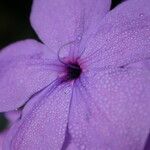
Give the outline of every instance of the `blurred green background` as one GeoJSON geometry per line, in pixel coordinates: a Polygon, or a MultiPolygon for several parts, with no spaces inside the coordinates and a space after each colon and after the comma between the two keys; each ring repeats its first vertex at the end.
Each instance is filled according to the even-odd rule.
{"type": "Polygon", "coordinates": [[[31,38],[37,38],[36,34],[35,33],[32,29],[29,21],[29,17],[32,3],[32,0],[0,0],[0,49],[7,45],[11,43],[22,39],[31,38]]]}

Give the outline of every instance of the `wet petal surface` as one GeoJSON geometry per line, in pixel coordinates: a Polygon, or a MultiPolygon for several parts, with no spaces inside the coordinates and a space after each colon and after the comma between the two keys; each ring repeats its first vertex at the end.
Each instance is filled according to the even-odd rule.
{"type": "Polygon", "coordinates": [[[56,78],[56,74],[54,70],[57,68],[54,64],[56,56],[54,57],[45,46],[33,40],[28,40],[24,41],[18,42],[7,47],[1,52],[0,59],[0,98],[1,96],[0,103],[0,111],[7,111],[15,109],[23,105],[26,101],[30,99],[31,96],[49,84],[56,78]]]}
{"type": "Polygon", "coordinates": [[[72,93],[71,87],[68,85],[61,85],[57,88],[57,83],[47,88],[37,95],[31,99],[31,104],[33,100],[34,102],[32,109],[28,103],[23,112],[23,115],[21,120],[17,122],[6,137],[7,141],[4,146],[4,150],[17,150],[15,149],[24,150],[28,149],[33,150],[37,149],[44,150],[51,149],[60,150],[63,144],[65,137],[66,128],[67,128],[70,101],[72,93]]]}
{"type": "Polygon", "coordinates": [[[94,32],[96,26],[109,10],[111,4],[111,0],[44,0],[44,4],[42,0],[35,0],[33,4],[31,15],[31,22],[33,27],[38,34],[42,41],[48,46],[53,48],[52,50],[56,52],[57,52],[59,47],[69,42],[75,41],[76,40],[77,42],[81,40],[82,36],[86,36],[82,34],[86,34],[89,30],[90,33],[94,32]]]}
{"type": "Polygon", "coordinates": [[[149,13],[150,4],[148,0],[130,0],[124,2],[117,7],[113,10],[109,12],[106,16],[101,22],[96,34],[92,36],[91,37],[86,46],[83,55],[82,54],[83,63],[87,63],[88,68],[97,68],[101,69],[110,68],[114,66],[123,66],[146,59],[150,59],[150,11],[149,13]],[[136,8],[135,6],[136,3],[136,8]]]}
{"type": "Polygon", "coordinates": [[[99,149],[100,150],[114,150],[118,149],[127,150],[142,150],[149,134],[150,121],[149,117],[150,111],[150,103],[149,101],[150,97],[149,93],[150,87],[150,71],[143,62],[140,62],[123,69],[117,68],[110,70],[99,72],[92,71],[86,74],[81,80],[76,83],[76,87],[74,89],[74,94],[70,111],[69,130],[73,143],[75,144],[77,149],[95,150],[99,149]]]}

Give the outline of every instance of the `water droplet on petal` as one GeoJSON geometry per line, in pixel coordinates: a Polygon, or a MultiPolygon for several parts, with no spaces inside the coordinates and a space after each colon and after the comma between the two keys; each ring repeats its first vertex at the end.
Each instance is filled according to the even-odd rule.
{"type": "Polygon", "coordinates": [[[142,13],[140,13],[139,16],[142,17],[145,15],[142,13]]]}
{"type": "Polygon", "coordinates": [[[81,41],[82,37],[80,36],[77,37],[78,41],[81,41]]]}
{"type": "Polygon", "coordinates": [[[86,146],[85,145],[81,145],[80,149],[82,150],[86,150],[86,146]]]}

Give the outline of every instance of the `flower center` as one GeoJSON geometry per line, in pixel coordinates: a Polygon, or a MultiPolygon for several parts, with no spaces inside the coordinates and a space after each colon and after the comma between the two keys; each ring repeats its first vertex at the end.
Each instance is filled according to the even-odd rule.
{"type": "Polygon", "coordinates": [[[67,67],[67,76],[68,80],[74,80],[79,78],[82,72],[82,70],[79,64],[77,63],[69,63],[67,67]]]}

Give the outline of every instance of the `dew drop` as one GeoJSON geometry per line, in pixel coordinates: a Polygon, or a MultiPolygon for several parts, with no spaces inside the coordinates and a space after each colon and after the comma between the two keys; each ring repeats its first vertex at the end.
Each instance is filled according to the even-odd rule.
{"type": "Polygon", "coordinates": [[[142,13],[140,13],[139,16],[142,17],[145,15],[142,13]]]}
{"type": "Polygon", "coordinates": [[[86,146],[85,145],[81,145],[80,149],[82,150],[86,150],[86,146]]]}

